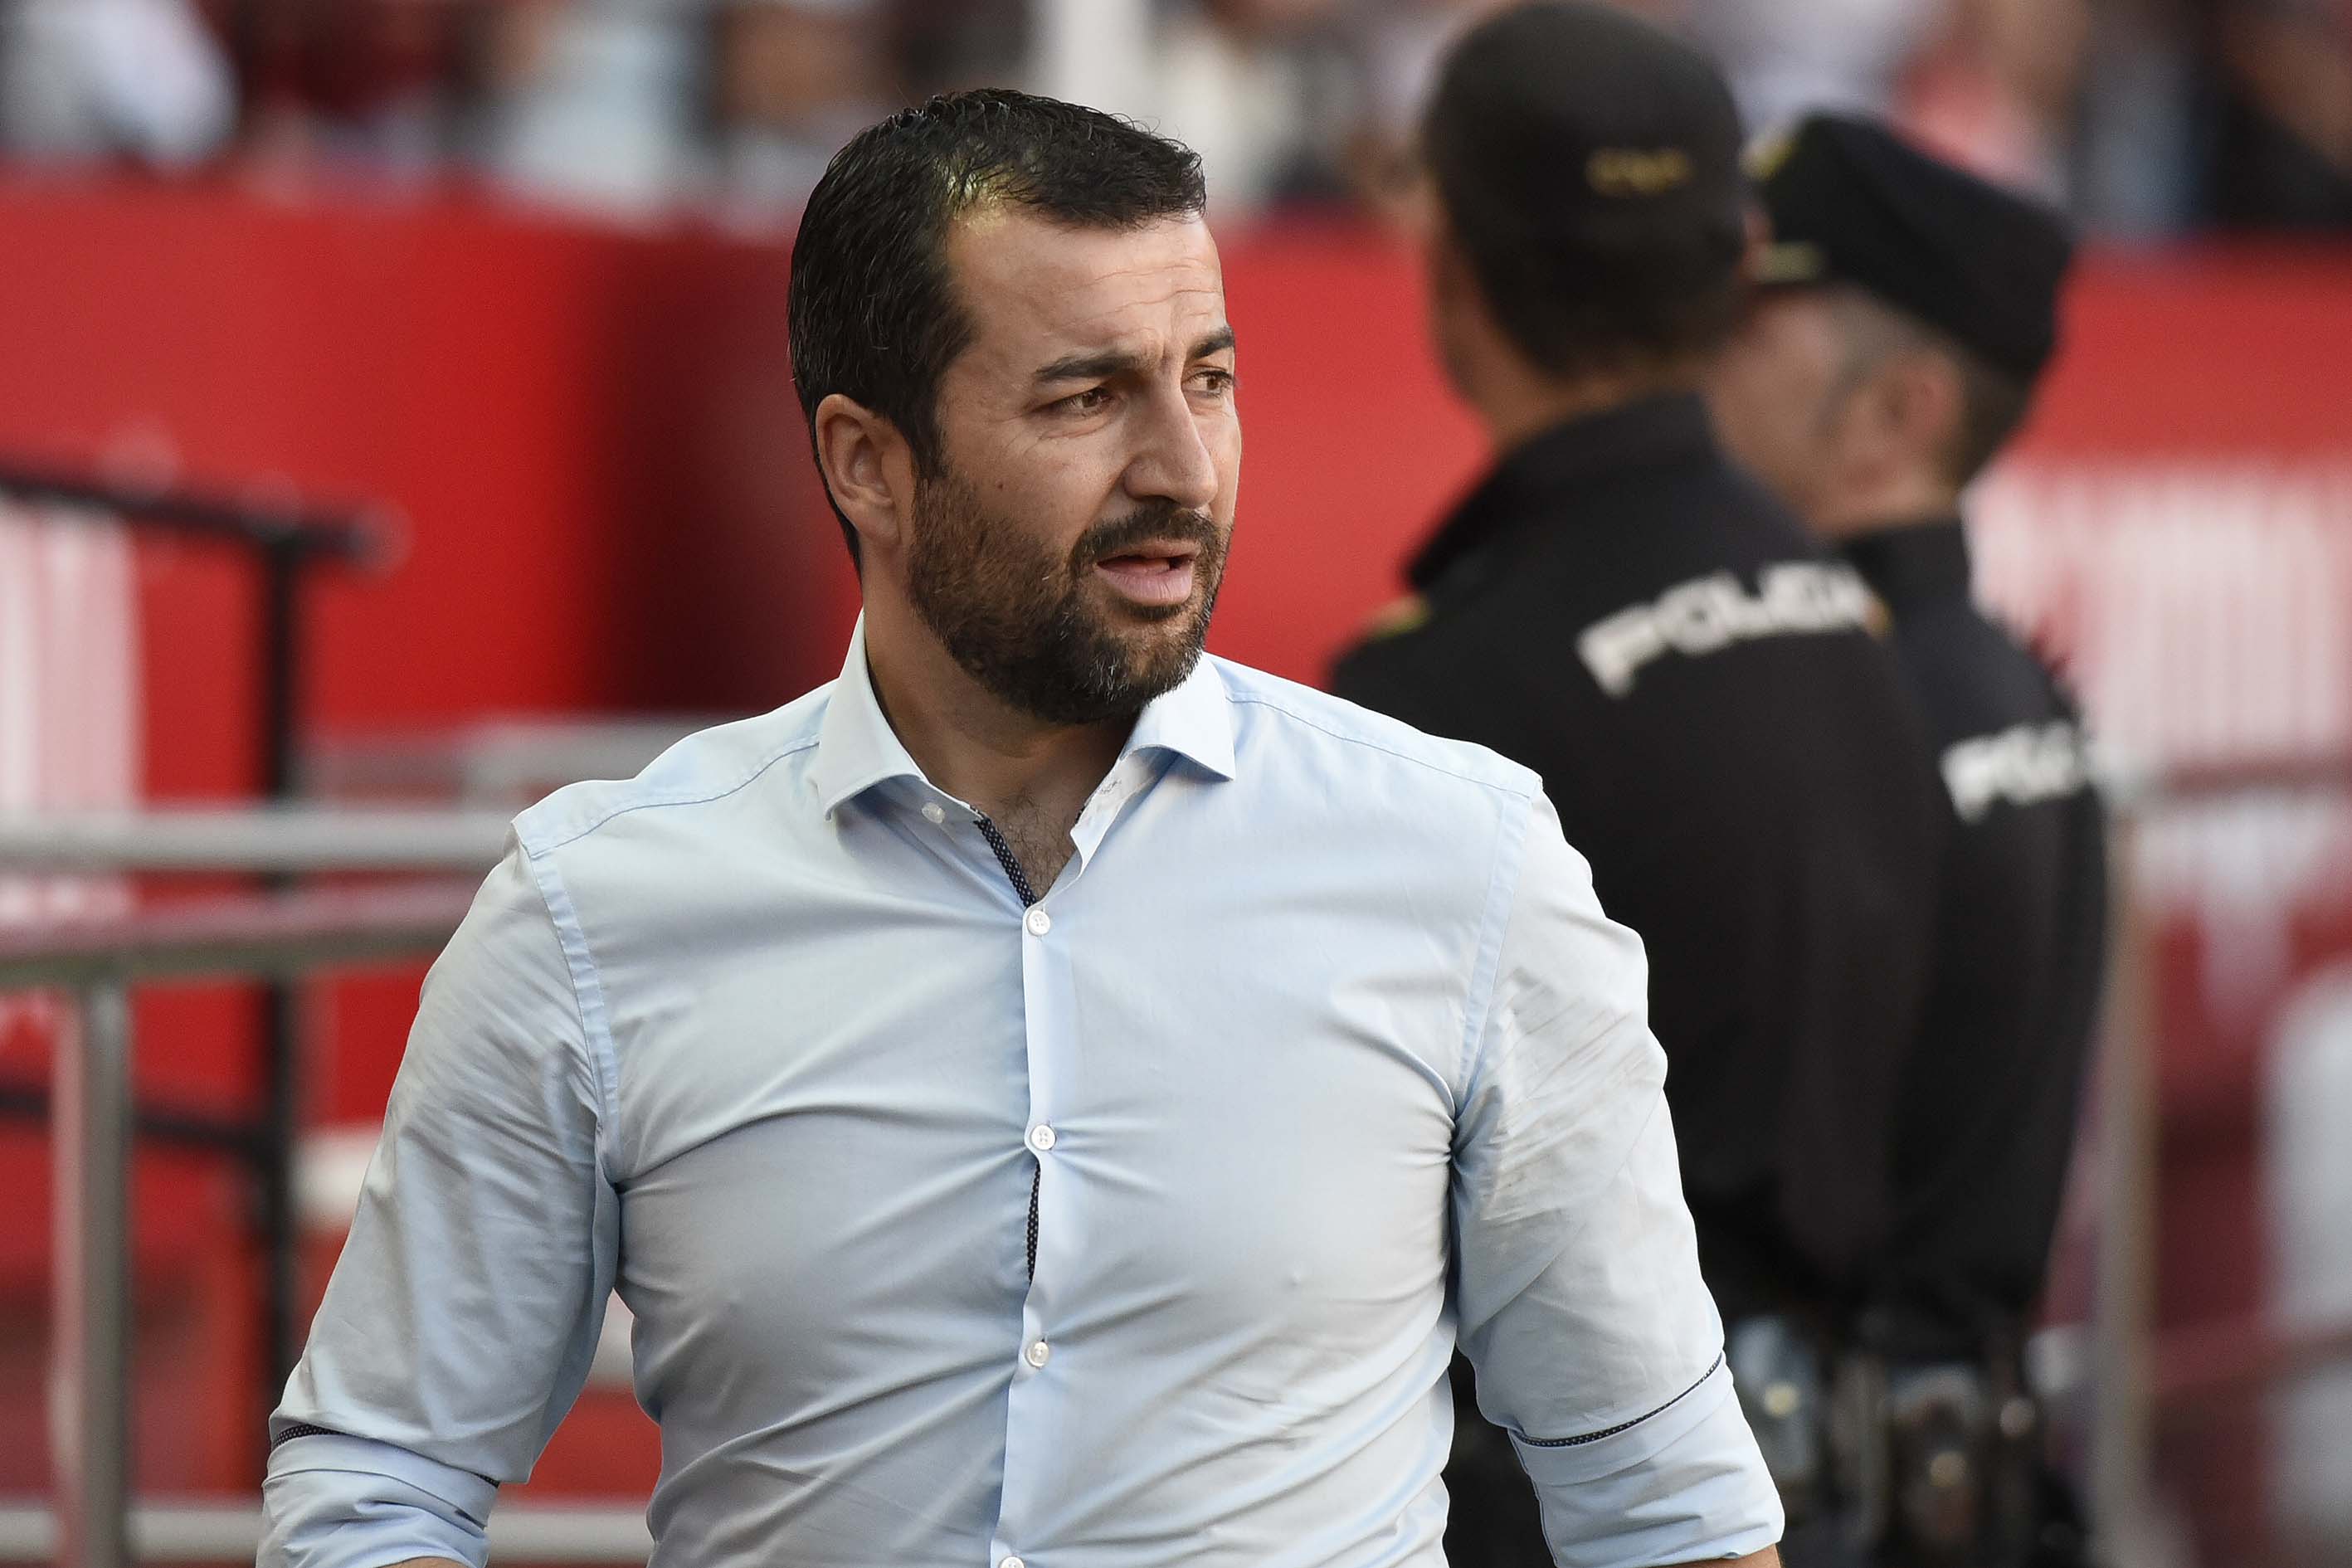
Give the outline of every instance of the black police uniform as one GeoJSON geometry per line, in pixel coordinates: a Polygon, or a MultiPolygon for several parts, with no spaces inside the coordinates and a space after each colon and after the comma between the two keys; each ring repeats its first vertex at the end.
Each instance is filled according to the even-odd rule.
{"type": "MultiPolygon", "coordinates": [[[[1883,1498],[1860,1506],[1880,1564],[1965,1563],[1973,1568],[2080,1561],[2081,1526],[2042,1463],[2039,1424],[2022,1376],[2020,1350],[2042,1288],[2070,1153],[2103,972],[2106,901],[2104,825],[2075,710],[2044,667],[1971,604],[1968,547],[1958,519],[1928,516],[1852,537],[1844,552],[1893,614],[1895,648],[1936,748],[1949,815],[1933,974],[1919,1038],[1906,1064],[1895,1107],[1895,1227],[1873,1273],[1858,1350],[1880,1368],[1886,1392],[1879,1436],[1888,1467],[1883,1498]]],[[[1941,333],[1953,349],[2029,389],[2056,346],[2056,303],[2073,247],[2055,215],[1918,151],[1874,121],[1816,114],[1760,153],[1759,190],[1772,235],[1760,271],[1777,284],[1855,288],[1941,333]]],[[[1806,1541],[1793,1536],[1786,1554],[1793,1568],[1811,1568],[1806,1541]]]]}
{"type": "Polygon", "coordinates": [[[1933,977],[1918,1044],[1906,1063],[1897,1105],[1895,1237],[1874,1283],[1887,1353],[1914,1359],[1986,1358],[2015,1347],[2042,1288],[2067,1166],[2104,969],[2106,894],[2104,818],[2075,708],[2043,664],[1974,605],[1967,542],[1958,519],[1939,519],[1874,532],[1853,540],[1844,552],[1894,616],[1894,646],[1932,736],[1951,811],[1933,977]]]}
{"type": "Polygon", "coordinates": [[[1895,1478],[1930,1469],[1938,1446],[1963,1458],[1958,1506],[1893,1505],[1883,1561],[2008,1565],[2080,1562],[2084,1530],[2062,1483],[2042,1465],[2041,1427],[2023,1378],[2021,1351],[2042,1288],[2070,1155],[2104,970],[2107,890],[2105,822],[2077,711],[2048,669],[1972,603],[1968,545],[1958,519],[1937,519],[1864,534],[1844,552],[1894,615],[1895,646],[1936,746],[1951,812],[1932,981],[1917,1044],[1906,1061],[1896,1103],[1895,1231],[1872,1281],[1867,1342],[1887,1369],[1895,1478]]]}
{"type": "Polygon", "coordinates": [[[1889,1471],[1873,1551],[1852,1550],[1856,1499],[1814,1530],[1795,1531],[1783,1549],[1790,1568],[1860,1563],[2001,1568],[2082,1563],[2086,1533],[2069,1490],[2044,1462],[2040,1419],[2024,1378],[2021,1350],[2042,1285],[2070,1154],[2104,969],[2107,892],[2105,824],[2077,710],[2047,668],[1973,604],[1967,539],[1956,517],[1894,526],[1853,539],[1843,551],[1893,615],[1895,647],[1937,751],[1949,810],[1932,975],[1916,1044],[1905,1061],[1895,1108],[1895,1222],[1886,1249],[1874,1266],[1853,1344],[1872,1358],[1886,1392],[1884,1441],[1889,1471]],[[1931,1484],[1941,1455],[1959,1462],[1942,1489],[1931,1484]]]}
{"type": "MultiPolygon", "coordinates": [[[[1437,733],[1483,742],[1538,770],[1611,915],[1642,935],[1650,959],[1652,1026],[1669,1055],[1667,1089],[1704,1268],[1727,1323],[1757,1312],[1833,1319],[1853,1301],[1888,1237],[1893,1101],[1925,985],[1943,812],[1924,740],[1864,587],[1719,453],[1699,399],[1677,394],[1633,404],[1541,433],[1507,456],[1411,564],[1421,604],[1411,624],[1353,650],[1335,669],[1337,692],[1437,733]]],[[[1480,1432],[1457,1367],[1460,1421],[1450,1553],[1465,1563],[1544,1562],[1525,1481],[1496,1436],[1480,1432]]]]}

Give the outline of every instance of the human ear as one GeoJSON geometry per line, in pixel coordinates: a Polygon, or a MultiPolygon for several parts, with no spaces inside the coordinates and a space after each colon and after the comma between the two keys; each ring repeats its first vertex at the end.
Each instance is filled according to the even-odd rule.
{"type": "Polygon", "coordinates": [[[1428,285],[1435,306],[1440,310],[1456,310],[1476,301],[1476,285],[1468,258],[1442,217],[1433,217],[1423,231],[1422,238],[1428,285]]]}
{"type": "Polygon", "coordinates": [[[1826,393],[1817,422],[1820,460],[1834,476],[1838,488],[1869,488],[1884,483],[1889,471],[1898,467],[1905,442],[1906,397],[1895,363],[1888,359],[1874,365],[1826,393]]]}
{"type": "Polygon", "coordinates": [[[1457,390],[1473,398],[1500,356],[1508,353],[1507,341],[1488,313],[1468,256],[1453,236],[1449,226],[1440,217],[1423,235],[1425,306],[1430,334],[1450,379],[1457,390]]]}
{"type": "Polygon", "coordinates": [[[1889,430],[1905,453],[1933,458],[1948,451],[1959,440],[1965,393],[1959,370],[1947,356],[1919,348],[1899,355],[1886,374],[1889,430]]]}
{"type": "Polygon", "coordinates": [[[913,489],[911,456],[904,437],[890,420],[839,393],[823,398],[814,416],[814,445],[821,475],[835,505],[857,531],[865,551],[887,555],[901,548],[913,489]]]}

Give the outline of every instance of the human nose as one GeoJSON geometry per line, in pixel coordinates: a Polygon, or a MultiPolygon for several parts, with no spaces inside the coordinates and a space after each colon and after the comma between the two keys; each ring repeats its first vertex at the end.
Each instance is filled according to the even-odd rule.
{"type": "Polygon", "coordinates": [[[1189,510],[1205,510],[1217,497],[1221,484],[1219,470],[1202,419],[1180,390],[1152,399],[1143,440],[1126,474],[1126,489],[1136,500],[1163,499],[1189,510]]]}

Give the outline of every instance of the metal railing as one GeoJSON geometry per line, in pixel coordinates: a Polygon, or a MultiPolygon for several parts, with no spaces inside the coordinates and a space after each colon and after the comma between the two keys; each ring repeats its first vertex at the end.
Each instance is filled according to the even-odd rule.
{"type": "MultiPolygon", "coordinates": [[[[116,1568],[136,1561],[250,1560],[261,1538],[257,1507],[176,1502],[134,1506],[130,1489],[132,991],[146,984],[259,979],[292,983],[327,971],[417,961],[445,946],[505,839],[501,814],[346,812],[278,808],[0,819],[0,871],[105,873],[425,873],[432,880],[215,898],[0,933],[0,991],[60,988],[78,997],[67,1036],[58,1042],[52,1105],[56,1256],[51,1390],[56,1489],[54,1507],[0,1504],[0,1561],[51,1561],[76,1568],[116,1568]]],[[[491,1539],[503,1562],[643,1563],[651,1547],[640,1507],[540,1505],[501,1509],[491,1539]]]]}
{"type": "MultiPolygon", "coordinates": [[[[479,875],[500,853],[506,819],[494,813],[331,812],[292,807],[263,809],[72,814],[27,817],[0,814],[0,872],[109,875],[233,874],[268,876],[352,871],[479,875]]],[[[289,1188],[294,1137],[290,1099],[282,1104],[288,1117],[146,1104],[134,1108],[134,1131],[140,1136],[227,1154],[246,1166],[268,1168],[265,1189],[289,1188]]],[[[294,1327],[292,1290],[294,1242],[289,1206],[286,1223],[264,1226],[259,1239],[268,1258],[268,1363],[274,1380],[294,1327]]],[[[52,1086],[14,1078],[0,1084],[0,1112],[46,1120],[63,1114],[52,1086]]],[[[204,917],[187,911],[173,918],[184,925],[204,917]]]]}
{"type": "MultiPolygon", "coordinates": [[[[559,1564],[646,1563],[653,1547],[641,1506],[505,1502],[495,1510],[487,1527],[494,1563],[559,1564]]],[[[261,1511],[256,1501],[176,1499],[150,1500],[131,1510],[128,1534],[136,1561],[143,1563],[252,1563],[264,1534],[261,1511]]],[[[0,1563],[70,1563],[58,1521],[46,1508],[0,1505],[0,1563]]]]}
{"type": "MultiPolygon", "coordinates": [[[[45,508],[47,521],[126,531],[236,552],[252,570],[257,588],[253,626],[258,705],[255,783],[261,795],[282,800],[294,796],[308,684],[306,620],[310,585],[322,571],[352,568],[382,571],[395,562],[404,548],[405,521],[394,509],[380,504],[310,504],[284,479],[221,489],[137,482],[0,460],[0,498],[45,508]]],[[[257,1338],[264,1363],[278,1377],[290,1366],[293,1346],[295,1225],[291,1173],[299,1046],[295,1001],[284,987],[272,985],[262,997],[257,1026],[262,1105],[256,1116],[226,1121],[175,1106],[146,1108],[141,1128],[230,1153],[245,1165],[259,1190],[254,1223],[264,1265],[257,1338]]],[[[25,1085],[0,1085],[0,1115],[42,1119],[53,1113],[47,1094],[25,1085]]]]}
{"type": "Polygon", "coordinates": [[[129,1177],[131,1157],[132,989],[157,982],[264,977],[289,980],[326,969],[415,959],[444,945],[470,901],[470,886],[446,886],[249,896],[131,915],[59,922],[45,929],[0,933],[0,989],[65,988],[78,994],[78,1005],[57,1053],[51,1100],[55,1265],[51,1418],[61,1563],[79,1568],[113,1568],[132,1562],[129,1493],[131,1318],[129,1177]]]}
{"type": "Polygon", "coordinates": [[[215,874],[289,875],[336,872],[484,874],[498,860],[508,830],[509,814],[498,811],[357,810],[287,805],[22,816],[0,813],[0,871],[128,875],[215,874]]]}

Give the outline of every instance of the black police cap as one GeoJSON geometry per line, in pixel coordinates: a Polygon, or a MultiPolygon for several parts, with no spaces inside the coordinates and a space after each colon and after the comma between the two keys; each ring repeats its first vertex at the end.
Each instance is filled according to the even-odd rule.
{"type": "Polygon", "coordinates": [[[1528,249],[1550,262],[1574,267],[1580,258],[1705,272],[1720,265],[1724,237],[1738,235],[1750,193],[1741,159],[1744,134],[1730,92],[1711,59],[1682,38],[1601,0],[1537,0],[1503,10],[1469,29],[1448,53],[1424,124],[1424,150],[1448,203],[1475,205],[1484,227],[1519,232],[1528,249]]]}
{"type": "Polygon", "coordinates": [[[1921,152],[1878,123],[1850,117],[1817,113],[1756,148],[1749,160],[1771,230],[1771,243],[1757,265],[1757,282],[1768,286],[1843,281],[1858,287],[1933,325],[1992,365],[2030,381],[2039,374],[2057,343],[2057,296],[2072,258],[2073,244],[2063,220],[2045,207],[1921,152]]]}

